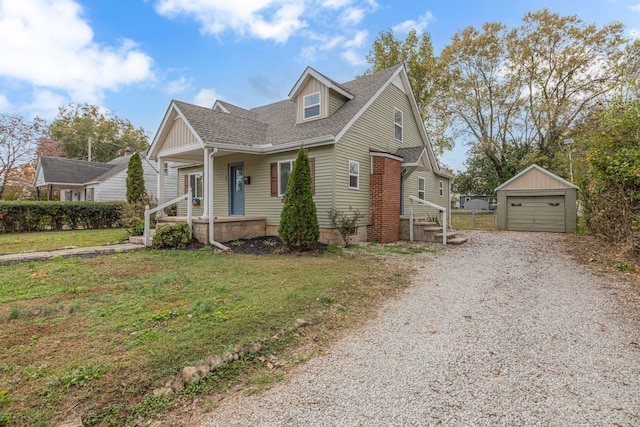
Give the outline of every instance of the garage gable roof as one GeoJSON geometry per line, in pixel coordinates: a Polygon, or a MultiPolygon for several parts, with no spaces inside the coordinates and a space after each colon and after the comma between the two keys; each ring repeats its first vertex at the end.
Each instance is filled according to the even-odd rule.
{"type": "MultiPolygon", "coordinates": [[[[562,178],[557,175],[552,173],[536,164],[533,164],[521,172],[497,187],[494,191],[498,191],[507,187],[519,180],[533,171],[540,172],[558,183],[561,187],[572,188],[578,190],[579,188],[574,184],[562,178]]],[[[527,187],[530,188],[537,188],[535,187],[527,187]]],[[[540,187],[541,189],[544,187],[540,187]]]]}

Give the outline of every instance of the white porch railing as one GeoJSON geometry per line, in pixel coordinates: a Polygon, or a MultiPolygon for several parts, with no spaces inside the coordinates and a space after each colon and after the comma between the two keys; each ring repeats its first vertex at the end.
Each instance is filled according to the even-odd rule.
{"type": "Polygon", "coordinates": [[[409,229],[410,241],[413,241],[413,202],[417,202],[421,204],[429,206],[439,210],[439,211],[443,212],[442,219],[443,217],[443,244],[446,245],[447,239],[447,209],[443,207],[438,205],[419,198],[414,196],[408,196],[411,202],[409,206],[410,208],[410,214],[409,229]]]}
{"type": "Polygon", "coordinates": [[[144,228],[144,241],[145,247],[151,246],[150,229],[150,215],[155,212],[159,211],[165,208],[181,201],[182,200],[187,199],[187,221],[190,228],[192,231],[192,203],[190,202],[192,197],[192,191],[190,187],[187,193],[172,200],[156,207],[157,208],[150,209],[148,205],[145,207],[144,228]]]}

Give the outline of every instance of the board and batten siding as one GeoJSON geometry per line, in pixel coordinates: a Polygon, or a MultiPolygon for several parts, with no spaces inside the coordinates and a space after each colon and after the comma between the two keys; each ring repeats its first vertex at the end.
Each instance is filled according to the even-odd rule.
{"type": "Polygon", "coordinates": [[[329,109],[329,88],[313,77],[310,77],[307,83],[297,96],[297,122],[300,123],[304,121],[304,97],[313,93],[320,92],[320,116],[309,120],[315,120],[327,117],[329,109]]]}
{"type": "Polygon", "coordinates": [[[502,190],[538,189],[563,189],[568,187],[560,181],[537,169],[531,169],[526,173],[519,177],[515,180],[502,187],[502,190]]]}
{"type": "MultiPolygon", "coordinates": [[[[352,126],[336,145],[335,179],[336,183],[336,194],[335,207],[341,211],[349,208],[358,209],[364,214],[364,218],[369,218],[369,190],[371,163],[369,149],[373,149],[394,154],[399,148],[423,145],[418,126],[415,122],[408,95],[391,83],[352,126]],[[349,159],[360,163],[359,190],[349,189],[348,168],[349,159]],[[403,141],[396,140],[394,136],[394,107],[403,111],[403,141]]],[[[424,176],[427,201],[447,207],[448,201],[448,180],[437,176],[431,171],[414,171],[405,183],[404,212],[409,214],[408,195],[417,195],[417,176],[424,176]],[[445,194],[443,198],[439,197],[439,180],[444,180],[445,194]]],[[[433,215],[436,211],[422,206],[419,211],[424,210],[424,215],[431,211],[433,215]]]]}
{"type": "Polygon", "coordinates": [[[171,149],[196,143],[197,141],[194,135],[184,121],[178,117],[173,122],[166,138],[162,145],[162,150],[171,149]]]}

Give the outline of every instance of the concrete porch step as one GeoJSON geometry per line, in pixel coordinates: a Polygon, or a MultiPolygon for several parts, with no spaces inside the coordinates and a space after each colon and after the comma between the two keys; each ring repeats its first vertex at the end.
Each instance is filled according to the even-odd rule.
{"type": "MultiPolygon", "coordinates": [[[[129,243],[135,244],[144,245],[144,236],[130,236],[129,239],[129,243]]],[[[156,229],[149,229],[151,240],[155,234],[156,229]]]]}
{"type": "MultiPolygon", "coordinates": [[[[448,231],[446,235],[447,237],[447,242],[449,239],[453,239],[457,237],[457,232],[449,231],[448,231]]],[[[435,233],[435,237],[439,239],[442,239],[443,235],[442,231],[437,233],[435,233]]]]}

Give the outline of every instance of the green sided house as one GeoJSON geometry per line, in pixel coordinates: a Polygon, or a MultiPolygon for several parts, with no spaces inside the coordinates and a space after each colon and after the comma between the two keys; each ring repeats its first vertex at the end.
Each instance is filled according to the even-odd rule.
{"type": "MultiPolygon", "coordinates": [[[[170,104],[149,151],[150,159],[157,160],[160,171],[168,161],[178,166],[178,196],[192,190],[192,200],[178,202],[178,218],[160,216],[159,222],[184,221],[189,209],[193,212],[194,236],[205,244],[269,235],[276,236],[290,172],[298,150],[302,146],[308,149],[311,164],[314,196],[323,243],[340,243],[340,236],[331,226],[328,211],[333,208],[349,213],[357,208],[365,216],[354,240],[386,243],[401,239],[401,221],[411,213],[418,218],[434,215],[446,208],[448,213],[451,174],[440,168],[427,135],[403,65],[398,65],[383,71],[340,84],[308,66],[291,89],[287,100],[247,110],[218,100],[210,109],[174,100],[170,104]],[[420,204],[415,198],[429,202],[420,204]]],[[[167,194],[175,193],[160,176],[158,180],[159,205],[168,201],[167,194]]]]}

